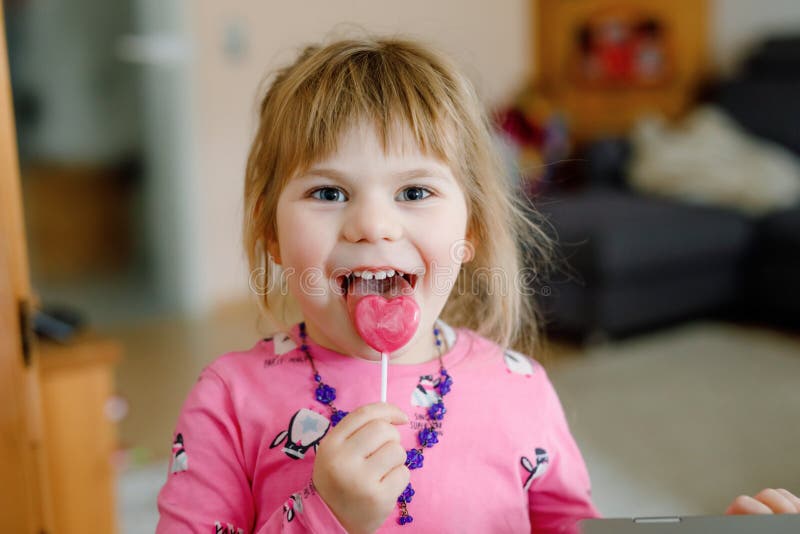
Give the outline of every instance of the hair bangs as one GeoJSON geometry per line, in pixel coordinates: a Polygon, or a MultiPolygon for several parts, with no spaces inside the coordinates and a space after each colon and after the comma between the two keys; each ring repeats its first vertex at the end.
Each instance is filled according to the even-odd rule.
{"type": "Polygon", "coordinates": [[[284,180],[303,172],[316,162],[330,156],[338,150],[338,141],[348,129],[364,124],[374,127],[384,153],[416,148],[421,152],[451,165],[455,171],[459,151],[454,142],[458,122],[455,116],[442,112],[456,107],[442,103],[448,101],[447,81],[432,69],[413,64],[410,59],[386,47],[379,50],[366,50],[337,57],[323,65],[315,72],[309,72],[305,80],[297,88],[292,101],[286,108],[276,129],[289,134],[277,139],[283,146],[283,164],[287,167],[280,170],[284,180]]]}

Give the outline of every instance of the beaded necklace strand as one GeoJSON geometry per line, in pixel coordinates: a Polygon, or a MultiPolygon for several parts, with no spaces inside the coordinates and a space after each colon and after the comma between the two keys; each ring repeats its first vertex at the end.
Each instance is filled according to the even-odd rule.
{"type": "MultiPolygon", "coordinates": [[[[427,409],[425,427],[417,434],[419,446],[407,450],[405,465],[411,470],[422,468],[424,459],[423,448],[432,448],[438,441],[438,433],[435,428],[434,421],[442,421],[446,412],[442,398],[450,392],[453,382],[452,378],[444,367],[442,359],[442,341],[440,337],[441,332],[439,328],[434,327],[434,334],[438,357],[441,377],[436,387],[441,399],[427,409]]],[[[336,398],[336,389],[324,382],[316,367],[308,346],[305,322],[300,322],[299,331],[302,342],[301,348],[310,364],[313,372],[313,379],[317,383],[315,395],[317,401],[328,406],[331,412],[331,425],[335,426],[349,413],[336,408],[333,402],[336,398]]],[[[397,500],[400,513],[397,521],[401,526],[412,522],[413,518],[408,512],[407,506],[411,501],[415,492],[410,482],[397,500]]]]}

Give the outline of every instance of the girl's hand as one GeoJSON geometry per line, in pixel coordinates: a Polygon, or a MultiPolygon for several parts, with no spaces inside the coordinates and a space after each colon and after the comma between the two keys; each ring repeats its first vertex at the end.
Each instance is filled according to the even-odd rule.
{"type": "Polygon", "coordinates": [[[406,452],[400,441],[400,433],[394,425],[409,423],[408,416],[395,405],[379,402],[360,407],[343,418],[322,440],[317,450],[312,479],[317,491],[346,530],[351,534],[372,533],[378,529],[397,505],[397,499],[409,483],[410,473],[405,465],[406,452]]]}
{"type": "Polygon", "coordinates": [[[785,489],[772,489],[768,488],[756,495],[755,498],[743,495],[736,498],[725,513],[731,515],[770,514],[795,514],[800,513],[800,498],[785,489]]]}

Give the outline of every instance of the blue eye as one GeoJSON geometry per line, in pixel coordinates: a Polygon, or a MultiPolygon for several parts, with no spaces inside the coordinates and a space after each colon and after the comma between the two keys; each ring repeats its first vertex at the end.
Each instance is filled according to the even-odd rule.
{"type": "Polygon", "coordinates": [[[321,187],[314,190],[310,193],[310,197],[327,202],[342,202],[346,200],[346,196],[342,190],[334,187],[321,187]]]}
{"type": "Polygon", "coordinates": [[[396,197],[400,200],[409,201],[417,201],[426,198],[431,195],[431,191],[426,188],[418,186],[412,186],[405,189],[396,197]]]}

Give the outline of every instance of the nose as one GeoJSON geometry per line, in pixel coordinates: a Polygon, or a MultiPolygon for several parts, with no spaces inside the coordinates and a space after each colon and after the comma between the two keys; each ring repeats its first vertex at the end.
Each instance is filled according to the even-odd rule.
{"type": "Polygon", "coordinates": [[[377,195],[371,195],[352,200],[348,208],[347,217],[343,229],[343,236],[347,241],[355,243],[363,241],[370,242],[378,242],[383,240],[392,241],[399,239],[402,234],[402,223],[392,200],[388,202],[377,195]]]}

